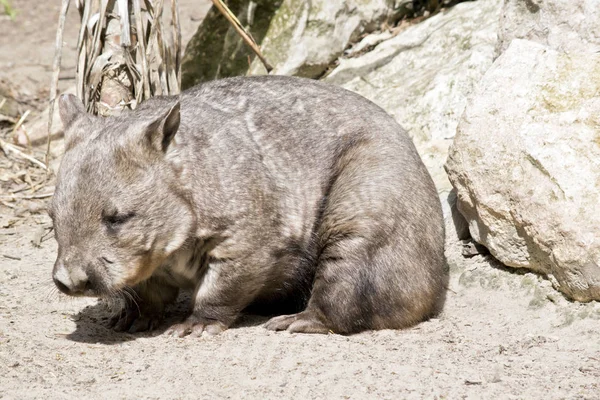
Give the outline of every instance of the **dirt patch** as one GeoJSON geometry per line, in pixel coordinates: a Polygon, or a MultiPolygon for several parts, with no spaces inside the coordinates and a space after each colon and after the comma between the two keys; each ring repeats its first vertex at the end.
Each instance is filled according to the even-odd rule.
{"type": "MultiPolygon", "coordinates": [[[[0,398],[81,398],[84,393],[90,398],[390,398],[599,398],[600,386],[600,305],[569,303],[543,280],[532,274],[518,274],[504,269],[490,257],[462,258],[460,242],[451,241],[447,247],[452,276],[445,312],[438,318],[403,331],[369,332],[348,337],[275,333],[263,329],[263,318],[245,317],[235,327],[216,337],[177,339],[160,334],[173,322],[185,316],[184,301],[169,309],[167,322],[156,333],[135,335],[118,334],[105,327],[111,311],[93,299],[68,299],[58,294],[51,280],[51,271],[56,255],[56,245],[49,232],[50,220],[42,212],[19,201],[20,213],[8,207],[0,208],[0,398]]],[[[0,16],[0,76],[19,86],[41,105],[46,100],[59,2],[33,0],[11,0],[18,13],[15,23],[0,16]]],[[[184,37],[188,39],[206,10],[207,1],[180,0],[184,37]]],[[[73,8],[67,26],[62,87],[69,85],[69,73],[73,73],[77,19],[73,8]]]]}
{"type": "MultiPolygon", "coordinates": [[[[600,392],[600,306],[568,303],[544,281],[532,274],[516,274],[494,267],[494,261],[480,256],[468,260],[460,256],[460,243],[449,244],[448,253],[452,268],[452,279],[445,311],[440,317],[403,331],[369,332],[348,337],[275,333],[262,328],[263,318],[245,317],[235,327],[216,337],[176,339],[161,334],[169,325],[185,316],[185,302],[169,309],[168,320],[156,333],[135,335],[118,334],[105,327],[111,311],[93,299],[69,299],[58,295],[49,275],[57,252],[54,240],[43,241],[40,249],[32,246],[36,228],[32,226],[13,232],[0,229],[0,384],[4,398],[79,398],[83,392],[91,397],[126,398],[418,398],[596,398],[600,392]]],[[[41,224],[49,222],[40,216],[41,224]]]]}
{"type": "MultiPolygon", "coordinates": [[[[51,77],[56,31],[61,4],[59,1],[19,0],[9,0],[17,14],[13,20],[0,12],[0,78],[4,78],[20,89],[22,96],[39,99],[46,103],[51,77]]],[[[75,83],[76,48],[79,26],[79,18],[75,0],[72,0],[65,26],[63,55],[59,89],[64,90],[75,83]]],[[[179,0],[183,44],[187,43],[204,17],[211,3],[211,0],[179,0]]]]}

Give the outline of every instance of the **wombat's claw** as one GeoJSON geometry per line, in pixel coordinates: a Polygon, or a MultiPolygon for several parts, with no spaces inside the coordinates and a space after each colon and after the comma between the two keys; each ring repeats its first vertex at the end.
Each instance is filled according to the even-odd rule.
{"type": "Polygon", "coordinates": [[[170,336],[182,338],[186,336],[195,337],[200,337],[204,333],[211,336],[219,334],[228,328],[226,325],[216,320],[200,319],[191,317],[182,323],[173,326],[165,333],[170,336]]]}
{"type": "Polygon", "coordinates": [[[133,321],[132,325],[129,327],[128,332],[131,333],[136,333],[140,332],[151,331],[155,329],[161,324],[162,318],[146,316],[142,315],[133,321]]]}
{"type": "Polygon", "coordinates": [[[118,332],[122,332],[135,333],[153,330],[159,326],[163,318],[152,316],[141,315],[137,312],[122,312],[122,313],[112,318],[109,322],[109,327],[118,332]]]}
{"type": "Polygon", "coordinates": [[[326,334],[330,332],[328,328],[310,312],[304,312],[296,314],[279,316],[271,319],[263,326],[268,330],[279,331],[286,330],[290,332],[303,333],[317,333],[326,334]]]}
{"type": "Polygon", "coordinates": [[[128,331],[134,322],[138,317],[139,313],[130,312],[126,311],[122,311],[122,312],[112,317],[109,321],[108,326],[117,332],[123,332],[128,331]]]}

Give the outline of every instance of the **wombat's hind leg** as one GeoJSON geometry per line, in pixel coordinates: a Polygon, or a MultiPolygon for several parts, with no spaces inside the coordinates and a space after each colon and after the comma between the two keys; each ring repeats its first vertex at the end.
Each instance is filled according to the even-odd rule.
{"type": "Polygon", "coordinates": [[[278,316],[271,319],[265,324],[265,328],[270,330],[277,331],[286,330],[290,332],[317,333],[325,334],[331,332],[317,316],[316,313],[307,310],[300,313],[295,314],[278,316]]]}
{"type": "Polygon", "coordinates": [[[373,328],[371,317],[373,311],[371,301],[364,291],[372,291],[368,281],[360,270],[364,271],[367,269],[363,262],[357,257],[350,257],[347,261],[338,254],[330,260],[321,261],[313,287],[311,297],[306,309],[301,313],[276,317],[267,322],[264,328],[277,331],[284,330],[301,333],[324,333],[349,334],[373,328]]]}

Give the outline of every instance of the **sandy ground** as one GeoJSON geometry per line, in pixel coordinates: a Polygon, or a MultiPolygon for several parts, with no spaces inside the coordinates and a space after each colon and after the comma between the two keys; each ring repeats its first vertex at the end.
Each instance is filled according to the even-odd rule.
{"type": "MultiPolygon", "coordinates": [[[[161,334],[167,327],[184,317],[185,299],[168,310],[167,321],[158,331],[148,334],[118,334],[105,327],[111,311],[93,299],[71,299],[58,295],[50,276],[57,248],[50,234],[38,248],[31,243],[51,223],[44,214],[25,214],[14,218],[6,207],[0,209],[0,399],[41,398],[229,398],[236,399],[291,398],[327,399],[412,398],[478,398],[600,399],[600,304],[569,303],[544,280],[530,273],[518,273],[505,269],[490,257],[463,258],[459,241],[449,240],[446,248],[452,275],[445,311],[440,317],[403,331],[368,332],[348,337],[275,333],[263,329],[264,318],[246,316],[233,328],[216,337],[175,339],[161,334]]],[[[57,1],[12,0],[19,13],[15,23],[0,16],[0,78],[9,78],[33,96],[47,97],[55,22],[59,6],[57,1]]],[[[206,11],[207,1],[181,0],[185,38],[191,34],[206,11]]],[[[66,39],[64,86],[68,85],[77,21],[72,11],[66,39]]]]}
{"type": "MultiPolygon", "coordinates": [[[[11,20],[0,11],[0,78],[7,79],[20,89],[21,94],[26,97],[38,97],[45,100],[48,96],[53,62],[56,31],[61,4],[59,0],[46,1],[36,0],[9,0],[17,14],[15,19],[11,20]]],[[[65,26],[63,41],[63,53],[59,87],[62,91],[75,84],[76,46],[79,28],[79,17],[75,5],[76,0],[72,0],[65,26]]],[[[210,6],[212,0],[178,0],[181,18],[182,40],[187,43],[204,17],[210,6]]]]}
{"type": "MultiPolygon", "coordinates": [[[[111,313],[94,299],[68,299],[57,294],[49,278],[56,251],[54,239],[44,241],[41,248],[32,247],[33,227],[24,226],[14,231],[0,229],[0,398],[80,398],[84,394],[92,398],[308,398],[312,399],[415,398],[485,398],[600,399],[600,307],[596,304],[581,305],[567,302],[544,281],[532,274],[515,274],[502,269],[485,257],[462,258],[459,243],[449,244],[448,249],[452,278],[445,311],[440,317],[408,330],[369,332],[352,336],[273,333],[261,327],[264,319],[248,316],[221,336],[177,339],[162,334],[167,327],[184,316],[184,301],[169,310],[168,320],[160,330],[151,334],[116,334],[104,326],[111,313]]],[[[40,224],[49,222],[45,217],[38,217],[40,224]]]]}

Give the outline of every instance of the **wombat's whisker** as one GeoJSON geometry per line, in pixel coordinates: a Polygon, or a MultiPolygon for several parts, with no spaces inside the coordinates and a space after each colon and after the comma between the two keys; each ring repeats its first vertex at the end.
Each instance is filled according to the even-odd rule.
{"type": "Polygon", "coordinates": [[[138,296],[133,289],[127,286],[126,285],[124,292],[135,306],[136,307],[139,314],[141,314],[141,310],[137,301],[139,298],[138,296]]]}
{"type": "Polygon", "coordinates": [[[54,301],[59,299],[59,296],[57,296],[58,289],[53,285],[54,286],[49,286],[45,288],[45,294],[43,297],[44,302],[50,302],[51,300],[54,301]]]}
{"type": "Polygon", "coordinates": [[[116,292],[104,298],[104,304],[109,313],[111,318],[121,314],[123,309],[122,298],[116,292]]]}
{"type": "Polygon", "coordinates": [[[129,286],[125,286],[123,289],[125,292],[131,296],[132,296],[132,299],[136,300],[140,300],[140,298],[138,294],[135,290],[135,289],[129,286]]]}

